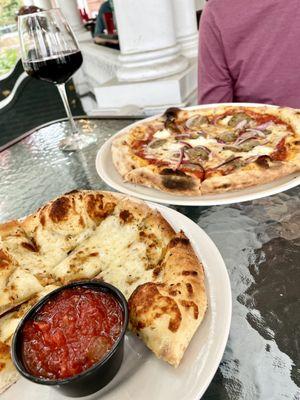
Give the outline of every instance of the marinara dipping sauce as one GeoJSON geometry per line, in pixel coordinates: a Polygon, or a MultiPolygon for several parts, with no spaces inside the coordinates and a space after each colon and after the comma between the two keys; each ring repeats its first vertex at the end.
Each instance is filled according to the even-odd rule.
{"type": "Polygon", "coordinates": [[[87,287],[77,286],[67,288],[48,300],[37,312],[33,317],[25,321],[21,334],[22,339],[21,352],[22,361],[29,373],[36,377],[48,379],[62,379],[74,376],[86,370],[102,359],[110,350],[119,337],[123,328],[124,320],[122,307],[112,294],[87,287]]]}

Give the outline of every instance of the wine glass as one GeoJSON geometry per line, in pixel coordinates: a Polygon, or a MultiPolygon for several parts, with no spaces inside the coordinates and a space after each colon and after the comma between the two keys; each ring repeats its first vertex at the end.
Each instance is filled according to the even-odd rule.
{"type": "Polygon", "coordinates": [[[46,11],[41,11],[36,13],[23,15],[18,17],[18,26],[23,66],[29,76],[49,82],[54,83],[57,87],[61,96],[71,127],[73,134],[67,137],[60,142],[59,146],[62,150],[69,151],[79,150],[86,147],[91,144],[96,142],[97,138],[95,134],[87,134],[80,132],[72,116],[66,92],[65,85],[67,81],[80,67],[83,61],[81,52],[76,39],[70,27],[60,9],[51,9],[46,11]]]}

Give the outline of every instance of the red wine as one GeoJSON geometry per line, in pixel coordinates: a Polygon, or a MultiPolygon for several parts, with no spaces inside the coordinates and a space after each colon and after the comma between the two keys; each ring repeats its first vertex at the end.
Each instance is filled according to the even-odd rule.
{"type": "Polygon", "coordinates": [[[65,53],[55,56],[41,60],[37,60],[27,61],[23,63],[25,71],[32,77],[50,82],[57,84],[62,84],[66,82],[80,67],[83,61],[81,51],[77,51],[72,53],[65,53]]]}

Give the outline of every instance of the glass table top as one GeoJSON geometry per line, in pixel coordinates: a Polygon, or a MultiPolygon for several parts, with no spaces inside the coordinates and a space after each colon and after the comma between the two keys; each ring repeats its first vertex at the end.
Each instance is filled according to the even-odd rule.
{"type": "MultiPolygon", "coordinates": [[[[281,194],[249,202],[225,206],[205,207],[173,207],[194,221],[208,233],[217,246],[225,261],[231,282],[233,299],[233,314],[229,339],[222,361],[214,378],[203,397],[204,400],[244,399],[248,400],[257,399],[272,400],[283,399],[300,400],[300,203],[298,187],[281,194]]],[[[99,138],[96,146],[92,146],[79,152],[65,153],[58,149],[58,141],[69,133],[69,124],[65,121],[56,122],[45,126],[0,152],[0,222],[25,216],[56,196],[75,189],[96,189],[111,190],[97,175],[95,167],[95,158],[97,151],[105,140],[122,128],[133,122],[129,119],[79,119],[83,130],[87,132],[96,132],[99,138]]]]}

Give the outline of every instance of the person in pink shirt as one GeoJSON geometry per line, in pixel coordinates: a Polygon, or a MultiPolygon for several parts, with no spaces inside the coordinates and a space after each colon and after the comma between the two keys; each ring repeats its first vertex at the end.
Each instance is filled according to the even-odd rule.
{"type": "Polygon", "coordinates": [[[199,104],[227,102],[248,102],[263,103],[300,108],[300,0],[209,0],[206,5],[201,17],[200,26],[198,98],[199,104]]]}

